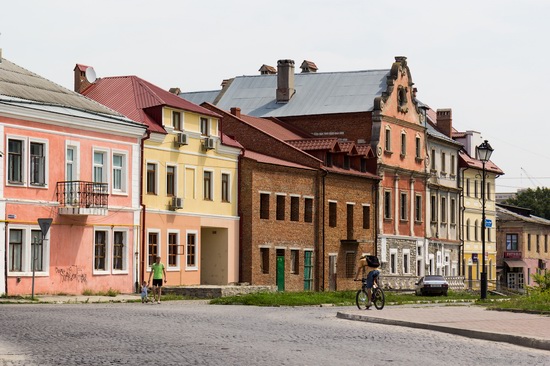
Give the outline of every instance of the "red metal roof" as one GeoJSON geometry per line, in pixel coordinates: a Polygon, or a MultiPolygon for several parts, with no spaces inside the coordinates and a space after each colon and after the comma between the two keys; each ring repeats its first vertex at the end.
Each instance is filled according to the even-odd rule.
{"type": "Polygon", "coordinates": [[[254,117],[247,115],[241,114],[240,119],[255,127],[272,136],[285,141],[289,140],[300,139],[305,137],[292,131],[271,120],[263,118],[254,117]]]}
{"type": "Polygon", "coordinates": [[[123,114],[133,120],[146,124],[151,132],[167,133],[163,127],[144,112],[145,109],[158,106],[167,106],[172,108],[179,109],[203,115],[211,116],[221,118],[219,115],[207,109],[187,101],[144,80],[136,76],[121,76],[119,77],[108,77],[99,79],[82,93],[84,95],[123,114]]]}
{"type": "MultiPolygon", "coordinates": [[[[459,153],[460,158],[465,162],[468,167],[479,169],[481,170],[483,168],[482,166],[482,162],[469,156],[464,150],[460,150],[459,153]]],[[[497,166],[493,162],[489,161],[485,163],[485,169],[488,171],[501,175],[505,173],[497,166]]]]}
{"type": "Polygon", "coordinates": [[[318,169],[309,167],[299,164],[280,159],[249,150],[245,150],[244,155],[245,158],[248,158],[259,162],[264,163],[283,166],[303,169],[312,170],[316,170],[318,169]]]}

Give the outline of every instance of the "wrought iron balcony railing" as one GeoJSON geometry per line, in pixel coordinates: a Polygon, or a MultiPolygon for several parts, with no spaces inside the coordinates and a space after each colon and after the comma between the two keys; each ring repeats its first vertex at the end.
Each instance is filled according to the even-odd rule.
{"type": "Polygon", "coordinates": [[[62,207],[81,208],[93,208],[108,209],[108,183],[101,183],[81,181],[63,181],[57,183],[57,188],[56,192],[57,196],[57,200],[62,207]]]}

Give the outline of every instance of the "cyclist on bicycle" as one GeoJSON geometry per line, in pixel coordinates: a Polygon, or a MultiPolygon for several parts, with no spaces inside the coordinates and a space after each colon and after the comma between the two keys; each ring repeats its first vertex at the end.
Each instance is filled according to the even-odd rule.
{"type": "Polygon", "coordinates": [[[371,256],[370,253],[368,253],[361,256],[356,272],[355,277],[355,281],[359,280],[359,275],[361,271],[362,275],[362,278],[367,278],[367,282],[366,286],[367,288],[368,302],[367,307],[370,307],[372,304],[372,290],[374,283],[375,278],[379,276],[380,273],[378,269],[379,265],[379,261],[375,256],[371,256]],[[373,257],[376,259],[374,260],[369,260],[373,257]]]}

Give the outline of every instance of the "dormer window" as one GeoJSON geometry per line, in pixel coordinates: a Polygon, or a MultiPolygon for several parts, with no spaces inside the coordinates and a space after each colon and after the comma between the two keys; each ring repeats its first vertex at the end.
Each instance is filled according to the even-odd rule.
{"type": "Polygon", "coordinates": [[[205,136],[209,136],[210,132],[209,126],[209,122],[208,118],[201,117],[200,120],[200,126],[201,134],[205,136]]]}
{"type": "Polygon", "coordinates": [[[333,164],[333,158],[331,153],[329,152],[327,152],[326,157],[326,166],[327,166],[331,167],[333,164]]]}
{"type": "Polygon", "coordinates": [[[347,155],[345,155],[344,158],[344,169],[348,169],[349,171],[350,167],[350,157],[347,155]]]}

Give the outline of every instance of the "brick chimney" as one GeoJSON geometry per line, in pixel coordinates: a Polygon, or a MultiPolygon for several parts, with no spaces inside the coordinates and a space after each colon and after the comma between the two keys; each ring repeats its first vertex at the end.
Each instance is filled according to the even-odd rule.
{"type": "Polygon", "coordinates": [[[178,87],[173,87],[175,88],[170,88],[169,91],[171,93],[179,96],[180,92],[181,94],[181,89],[178,87]]]}
{"type": "Polygon", "coordinates": [[[452,110],[450,109],[437,109],[436,123],[439,131],[449,137],[452,137],[452,110]]]}
{"type": "Polygon", "coordinates": [[[294,85],[294,61],[289,59],[279,60],[277,64],[277,83],[276,98],[278,103],[287,103],[291,98],[295,92],[294,85]]]}
{"type": "Polygon", "coordinates": [[[95,73],[92,67],[80,64],[76,64],[74,71],[74,91],[81,93],[92,84],[95,80],[95,73]],[[88,71],[88,76],[86,72],[89,68],[92,71],[88,71]]]}
{"type": "Polygon", "coordinates": [[[237,107],[234,107],[230,108],[230,110],[231,114],[237,117],[237,118],[241,118],[241,109],[237,107]]]}

